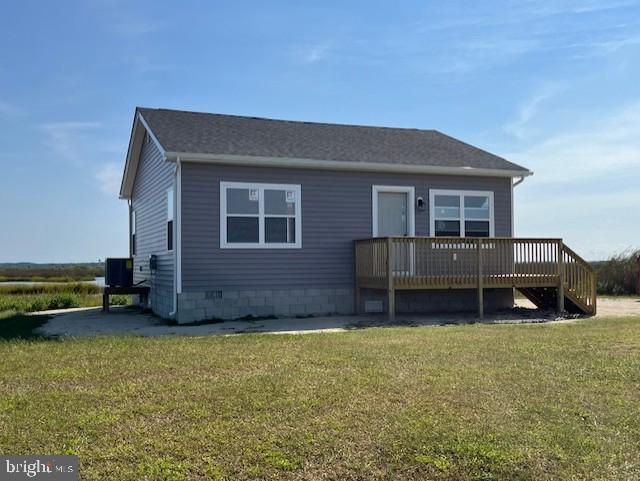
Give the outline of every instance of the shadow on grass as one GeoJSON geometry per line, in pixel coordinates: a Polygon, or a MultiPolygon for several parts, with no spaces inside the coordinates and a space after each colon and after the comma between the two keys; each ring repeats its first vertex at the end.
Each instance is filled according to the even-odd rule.
{"type": "Polygon", "coordinates": [[[179,323],[174,320],[165,320],[167,325],[178,326],[182,327],[185,326],[199,326],[212,324],[216,324],[228,322],[255,322],[267,320],[275,320],[279,318],[275,315],[261,316],[248,315],[230,320],[228,320],[214,317],[202,320],[185,323],[179,323]]]}
{"type": "Polygon", "coordinates": [[[27,315],[10,311],[5,312],[0,312],[0,341],[5,340],[14,340],[18,339],[31,340],[50,340],[51,338],[35,333],[34,330],[47,322],[52,317],[47,315],[27,315]]]}
{"type": "MultiPolygon", "coordinates": [[[[535,324],[551,322],[559,319],[554,310],[536,309],[516,307],[509,309],[489,311],[484,319],[479,319],[475,313],[469,312],[433,312],[422,315],[418,314],[396,315],[396,320],[389,320],[386,315],[382,314],[358,320],[346,326],[347,329],[354,330],[375,327],[408,327],[431,326],[461,326],[479,324],[535,324]]],[[[561,318],[570,319],[589,317],[571,314],[566,314],[561,318]]]]}

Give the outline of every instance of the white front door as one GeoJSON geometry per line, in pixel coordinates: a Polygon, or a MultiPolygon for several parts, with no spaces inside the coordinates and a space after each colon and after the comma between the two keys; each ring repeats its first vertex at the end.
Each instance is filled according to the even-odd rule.
{"type": "Polygon", "coordinates": [[[372,231],[373,237],[400,236],[411,236],[415,235],[414,228],[414,188],[401,186],[373,186],[373,227],[372,231]]]}
{"type": "MultiPolygon", "coordinates": [[[[373,186],[373,237],[406,237],[415,235],[414,224],[414,188],[398,186],[373,186]]],[[[414,247],[412,243],[395,242],[393,251],[394,263],[394,272],[412,272],[414,261],[414,247]]]]}

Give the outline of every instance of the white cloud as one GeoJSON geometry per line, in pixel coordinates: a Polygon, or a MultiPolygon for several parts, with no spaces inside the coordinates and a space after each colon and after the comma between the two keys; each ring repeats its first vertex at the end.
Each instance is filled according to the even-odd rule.
{"type": "Polygon", "coordinates": [[[111,142],[108,136],[108,129],[99,122],[83,121],[64,121],[42,124],[41,128],[45,134],[45,142],[59,159],[72,164],[73,168],[81,170],[97,181],[99,189],[106,194],[116,195],[119,191],[122,169],[119,163],[108,161],[115,156],[122,153],[126,147],[119,142],[111,142]]]}
{"type": "MultiPolygon", "coordinates": [[[[516,217],[516,235],[562,237],[583,256],[589,259],[601,259],[632,246],[640,247],[640,223],[631,222],[634,206],[640,205],[640,120],[640,101],[596,119],[551,135],[541,142],[506,157],[533,170],[536,174],[516,189],[515,213],[516,217]]],[[[540,119],[538,128],[542,128],[544,120],[540,119]]],[[[576,120],[582,116],[576,112],[576,120]]]]}
{"type": "Polygon", "coordinates": [[[143,75],[147,73],[172,70],[174,66],[168,63],[158,62],[154,60],[152,55],[137,54],[139,55],[131,55],[124,58],[124,62],[131,66],[135,73],[143,75]]]}
{"type": "Polygon", "coordinates": [[[23,114],[22,110],[14,105],[4,101],[0,99],[0,115],[7,116],[14,116],[23,114]]]}
{"type": "Polygon", "coordinates": [[[141,18],[137,16],[123,17],[118,19],[111,24],[111,27],[114,32],[119,35],[128,37],[145,35],[158,32],[165,28],[165,24],[162,22],[157,20],[141,18]]]}
{"type": "Polygon", "coordinates": [[[87,137],[87,133],[92,131],[101,127],[101,124],[97,122],[88,122],[66,121],[43,124],[41,127],[45,132],[47,145],[59,156],[64,159],[69,161],[78,162],[82,160],[82,155],[89,149],[87,145],[88,141],[87,137]]]}
{"type": "Polygon", "coordinates": [[[617,52],[622,49],[627,47],[640,45],[640,36],[636,35],[628,35],[630,36],[608,39],[604,39],[599,41],[595,41],[587,43],[570,45],[568,48],[576,48],[586,50],[582,53],[575,56],[578,58],[587,58],[595,56],[606,56],[617,52]]]}
{"type": "Polygon", "coordinates": [[[559,94],[565,90],[565,87],[559,84],[547,84],[531,97],[520,105],[516,119],[506,124],[503,128],[504,131],[520,139],[525,138],[529,132],[529,122],[538,114],[541,104],[547,100],[559,94]]]}
{"type": "Polygon", "coordinates": [[[607,55],[627,47],[640,45],[640,39],[634,24],[619,21],[626,8],[638,4],[632,1],[541,0],[524,2],[504,2],[501,7],[479,3],[461,6],[451,2],[442,2],[427,9],[424,17],[416,22],[413,30],[398,33],[397,38],[404,39],[405,51],[414,51],[416,45],[424,46],[421,54],[429,54],[430,72],[445,74],[466,74],[514,61],[528,55],[557,52],[575,59],[607,55]],[[620,10],[614,19],[600,12],[609,10],[620,10]],[[460,38],[473,40],[459,42],[460,38]]]}
{"type": "Polygon", "coordinates": [[[606,1],[598,0],[591,1],[579,0],[538,0],[523,2],[507,2],[501,7],[488,3],[484,4],[480,3],[474,4],[472,9],[465,3],[458,4],[442,2],[429,10],[429,21],[422,24],[420,29],[424,31],[435,30],[459,30],[471,28],[489,28],[511,26],[518,26],[537,21],[549,21],[552,17],[563,16],[582,16],[608,10],[614,10],[637,5],[637,0],[606,1]]]}
{"type": "Polygon", "coordinates": [[[561,192],[552,190],[543,184],[536,184],[531,178],[515,190],[516,197],[515,202],[516,236],[535,237],[561,237],[572,248],[589,260],[603,259],[632,247],[640,248],[640,225],[629,222],[629,207],[640,203],[640,192],[628,187],[621,190],[612,188],[607,191],[597,193],[587,192],[580,182],[568,177],[561,192]]]}
{"type": "Polygon", "coordinates": [[[500,39],[475,40],[468,42],[454,42],[450,46],[451,51],[446,50],[438,57],[438,61],[429,68],[437,73],[447,74],[451,73],[464,74],[473,72],[479,69],[484,69],[513,60],[539,48],[539,43],[537,39],[524,39],[512,38],[508,40],[500,39]]]}
{"type": "Polygon", "coordinates": [[[326,59],[330,50],[331,46],[331,42],[326,41],[315,45],[309,48],[301,50],[301,57],[303,62],[309,64],[315,63],[322,60],[326,59]]]}
{"type": "Polygon", "coordinates": [[[568,178],[579,179],[598,178],[604,174],[625,170],[634,171],[636,176],[640,171],[640,101],[587,125],[552,135],[542,142],[524,150],[506,156],[541,173],[536,182],[560,182],[568,178]]]}
{"type": "Polygon", "coordinates": [[[95,174],[95,179],[98,181],[100,190],[104,193],[110,195],[117,195],[119,192],[122,174],[122,169],[120,164],[113,162],[103,165],[95,174]]]}

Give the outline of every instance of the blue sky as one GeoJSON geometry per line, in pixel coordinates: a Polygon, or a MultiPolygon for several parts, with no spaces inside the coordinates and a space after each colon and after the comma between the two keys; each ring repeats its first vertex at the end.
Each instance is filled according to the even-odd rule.
{"type": "Polygon", "coordinates": [[[599,1],[367,2],[324,1],[320,2],[146,2],[107,0],[84,2],[34,2],[29,0],[4,4],[0,44],[0,261],[88,261],[127,253],[127,206],[117,195],[135,105],[292,119],[438,129],[529,167],[536,174],[516,188],[516,236],[563,236],[568,244],[589,259],[602,258],[640,242],[640,2],[620,0],[599,1]]]}

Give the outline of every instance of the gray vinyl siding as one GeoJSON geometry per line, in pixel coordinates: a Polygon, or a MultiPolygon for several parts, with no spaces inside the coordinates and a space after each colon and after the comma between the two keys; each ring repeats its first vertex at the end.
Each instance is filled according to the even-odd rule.
{"type": "Polygon", "coordinates": [[[167,250],[167,189],[173,185],[174,173],[174,164],[165,161],[154,143],[145,141],[142,150],[132,194],[132,207],[136,214],[136,254],[134,258],[134,283],[145,281],[144,285],[151,286],[151,308],[159,315],[165,317],[171,312],[173,307],[174,253],[167,250]],[[149,269],[149,257],[152,253],[158,256],[158,269],[153,275],[149,269]]]}
{"type": "Polygon", "coordinates": [[[182,163],[182,279],[184,292],[233,289],[353,288],[353,240],[372,237],[372,185],[392,185],[415,186],[415,196],[424,198],[426,209],[416,211],[415,227],[417,235],[429,235],[429,189],[484,190],[494,192],[495,236],[511,236],[511,194],[510,179],[481,177],[322,171],[318,170],[244,167],[182,163]],[[257,182],[301,185],[302,217],[302,249],[220,249],[220,197],[219,190],[221,181],[240,182],[257,182]]]}

